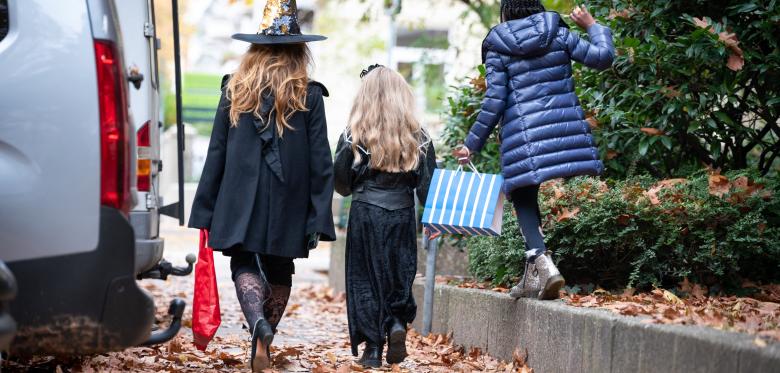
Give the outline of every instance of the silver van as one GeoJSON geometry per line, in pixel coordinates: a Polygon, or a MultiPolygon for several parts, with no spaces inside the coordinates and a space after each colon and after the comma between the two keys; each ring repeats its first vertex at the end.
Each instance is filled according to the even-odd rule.
{"type": "Polygon", "coordinates": [[[164,341],[177,333],[184,302],[175,299],[169,310],[176,316],[170,328],[153,334],[155,309],[151,295],[136,284],[137,277],[159,277],[163,246],[158,230],[160,201],[157,191],[157,177],[161,169],[159,145],[159,92],[153,0],[0,0],[0,258],[11,272],[5,277],[0,264],[0,279],[16,277],[15,299],[0,294],[0,320],[8,300],[17,329],[10,351],[24,354],[44,352],[61,354],[102,352],[164,341]]]}

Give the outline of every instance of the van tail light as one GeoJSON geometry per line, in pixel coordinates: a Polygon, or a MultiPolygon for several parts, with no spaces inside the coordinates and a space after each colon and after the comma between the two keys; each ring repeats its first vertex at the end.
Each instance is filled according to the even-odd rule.
{"type": "Polygon", "coordinates": [[[130,178],[130,128],[127,110],[127,101],[120,57],[113,42],[104,40],[94,40],[95,47],[100,115],[101,173],[101,204],[115,208],[127,213],[131,209],[130,178]]]}
{"type": "Polygon", "coordinates": [[[151,162],[150,123],[148,120],[137,132],[137,142],[136,142],[138,151],[137,154],[137,190],[144,192],[149,192],[151,187],[151,162]]]}

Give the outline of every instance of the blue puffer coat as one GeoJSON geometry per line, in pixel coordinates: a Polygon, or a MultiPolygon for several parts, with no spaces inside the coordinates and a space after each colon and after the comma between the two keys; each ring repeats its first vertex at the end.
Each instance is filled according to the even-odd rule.
{"type": "Polygon", "coordinates": [[[516,188],[539,184],[550,179],[580,175],[599,175],[604,169],[575,91],[575,83],[572,77],[571,59],[601,70],[611,67],[614,55],[611,30],[596,23],[587,30],[591,42],[582,39],[560,22],[560,15],[553,12],[544,12],[521,19],[502,23],[493,28],[483,43],[483,55],[486,66],[487,90],[482,109],[465,142],[466,147],[473,153],[481,150],[492,131],[502,117],[501,136],[502,167],[505,180],[504,190],[507,194],[516,188]]]}

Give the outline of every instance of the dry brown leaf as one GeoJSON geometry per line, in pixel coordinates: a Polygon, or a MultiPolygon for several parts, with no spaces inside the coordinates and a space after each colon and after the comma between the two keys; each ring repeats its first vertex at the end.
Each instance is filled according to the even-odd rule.
{"type": "Polygon", "coordinates": [[[676,89],[676,87],[672,86],[665,86],[667,87],[662,87],[660,90],[661,93],[668,98],[676,98],[681,96],[681,92],[676,89]]]}
{"type": "Polygon", "coordinates": [[[679,178],[674,179],[668,179],[657,182],[653,187],[643,193],[643,195],[649,199],[653,205],[657,205],[661,203],[660,199],[658,195],[660,192],[670,187],[681,184],[687,182],[687,179],[679,178]]]}
{"type": "Polygon", "coordinates": [[[696,26],[701,28],[708,29],[708,31],[715,33],[715,29],[711,26],[708,20],[704,18],[701,18],[693,17],[693,21],[696,26]]]}
{"type": "Polygon", "coordinates": [[[576,217],[576,215],[580,212],[580,208],[575,208],[571,210],[567,208],[563,208],[557,215],[556,213],[556,221],[558,222],[562,222],[570,220],[576,217]]]}
{"type": "Polygon", "coordinates": [[[710,174],[708,182],[709,184],[709,193],[715,196],[722,197],[730,191],[730,183],[728,178],[720,174],[719,171],[715,171],[710,174]]]}
{"type": "Polygon", "coordinates": [[[480,92],[482,92],[486,91],[486,82],[485,77],[480,76],[471,80],[470,82],[475,89],[480,92]]]}
{"type": "Polygon", "coordinates": [[[733,71],[741,71],[744,66],[744,57],[741,55],[736,54],[732,53],[729,57],[727,64],[727,67],[733,71]]]}
{"type": "Polygon", "coordinates": [[[642,127],[644,128],[640,128],[640,131],[646,134],[646,135],[655,136],[661,136],[665,134],[665,132],[659,129],[646,127],[642,127]]]}
{"type": "Polygon", "coordinates": [[[743,52],[739,45],[739,41],[737,37],[734,33],[722,32],[718,34],[719,40],[725,44],[733,53],[742,56],[743,52]]]}
{"type": "Polygon", "coordinates": [[[615,9],[610,9],[609,16],[608,14],[607,19],[630,19],[632,14],[633,12],[634,14],[634,9],[632,8],[627,8],[620,11],[618,11],[615,9]]]}

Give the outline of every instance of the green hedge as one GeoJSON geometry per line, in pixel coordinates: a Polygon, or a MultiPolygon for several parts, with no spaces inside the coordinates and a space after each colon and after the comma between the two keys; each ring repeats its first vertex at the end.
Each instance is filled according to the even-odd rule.
{"type": "MultiPolygon", "coordinates": [[[[557,181],[543,184],[543,212],[547,244],[569,284],[595,284],[606,288],[663,286],[676,284],[685,278],[712,286],[737,286],[745,278],[757,281],[780,281],[780,198],[773,197],[780,191],[778,180],[752,178],[740,173],[731,173],[726,176],[701,172],[686,180],[680,179],[657,183],[648,178],[604,182],[594,178],[576,178],[564,183],[557,181]]],[[[500,284],[510,284],[522,274],[524,246],[511,207],[508,203],[505,210],[504,234],[498,238],[482,237],[469,238],[470,270],[478,278],[500,284]]]]}

